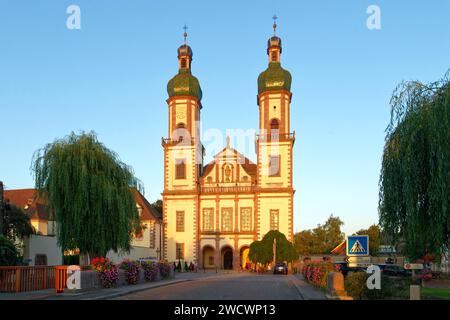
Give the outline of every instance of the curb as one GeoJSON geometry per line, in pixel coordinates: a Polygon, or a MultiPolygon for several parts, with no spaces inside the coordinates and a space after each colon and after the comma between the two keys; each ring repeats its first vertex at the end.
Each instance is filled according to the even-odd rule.
{"type": "Polygon", "coordinates": [[[191,281],[193,281],[189,279],[182,279],[178,280],[174,280],[170,282],[162,283],[149,287],[144,287],[131,289],[126,291],[112,293],[99,296],[95,297],[80,299],[81,300],[102,300],[114,298],[122,296],[152,289],[155,288],[167,286],[181,283],[191,281]]]}
{"type": "Polygon", "coordinates": [[[310,299],[306,299],[303,293],[300,289],[298,285],[297,285],[295,280],[291,279],[290,280],[290,281],[294,286],[296,288],[297,292],[299,295],[302,301],[303,300],[308,300],[310,299]]]}

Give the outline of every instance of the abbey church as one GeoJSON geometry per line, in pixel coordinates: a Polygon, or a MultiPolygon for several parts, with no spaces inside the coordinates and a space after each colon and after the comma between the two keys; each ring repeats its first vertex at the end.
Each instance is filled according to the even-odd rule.
{"type": "Polygon", "coordinates": [[[178,48],[178,72],[168,83],[168,137],[161,140],[164,151],[164,189],[163,194],[164,258],[171,262],[181,260],[192,262],[200,268],[239,269],[247,266],[249,246],[254,240],[260,240],[269,230],[278,230],[286,235],[289,240],[293,241],[293,199],[294,191],[292,182],[294,133],[290,129],[291,74],[281,67],[280,57],[282,52],[282,41],[275,33],[277,23],[273,23],[274,34],[267,42],[268,68],[258,76],[257,102],[259,110],[259,120],[255,119],[255,124],[259,121],[259,131],[256,137],[255,145],[257,162],[255,164],[238,151],[231,147],[228,138],[226,145],[214,158],[210,163],[204,164],[203,159],[205,151],[201,141],[199,125],[202,106],[202,92],[199,81],[192,73],[191,68],[193,57],[193,51],[186,41],[178,48]]]}

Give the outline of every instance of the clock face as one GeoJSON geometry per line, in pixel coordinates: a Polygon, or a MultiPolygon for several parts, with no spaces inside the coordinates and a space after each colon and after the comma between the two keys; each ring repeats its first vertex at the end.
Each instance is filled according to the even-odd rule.
{"type": "Polygon", "coordinates": [[[184,110],[181,110],[177,111],[176,117],[177,119],[181,119],[185,118],[185,112],[184,110]]]}

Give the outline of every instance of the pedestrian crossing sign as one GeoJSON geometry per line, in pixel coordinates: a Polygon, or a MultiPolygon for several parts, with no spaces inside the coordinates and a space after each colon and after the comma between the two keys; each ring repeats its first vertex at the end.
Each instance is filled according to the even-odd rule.
{"type": "Polygon", "coordinates": [[[347,236],[346,255],[349,256],[368,256],[369,254],[369,236],[367,235],[357,235],[353,236],[347,236]]]}

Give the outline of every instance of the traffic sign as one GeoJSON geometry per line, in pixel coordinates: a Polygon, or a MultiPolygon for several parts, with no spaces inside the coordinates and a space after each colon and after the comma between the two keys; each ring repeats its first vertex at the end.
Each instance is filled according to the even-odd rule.
{"type": "Polygon", "coordinates": [[[372,264],[371,261],[371,257],[367,256],[359,256],[355,257],[351,256],[352,257],[347,257],[347,261],[348,267],[366,267],[372,264]]]}
{"type": "Polygon", "coordinates": [[[367,235],[357,235],[353,236],[348,236],[347,238],[346,249],[346,255],[350,257],[367,256],[369,256],[369,236],[367,235]]]}
{"type": "Polygon", "coordinates": [[[404,263],[404,268],[410,270],[419,270],[423,269],[423,264],[419,263],[406,263],[405,265],[404,263]]]}

